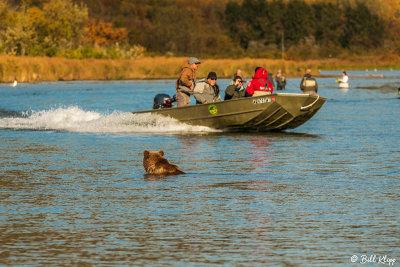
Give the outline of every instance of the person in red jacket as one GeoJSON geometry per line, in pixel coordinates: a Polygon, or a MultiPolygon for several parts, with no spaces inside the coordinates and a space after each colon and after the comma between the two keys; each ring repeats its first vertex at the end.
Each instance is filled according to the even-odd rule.
{"type": "Polygon", "coordinates": [[[250,96],[264,95],[271,94],[273,91],[273,87],[271,83],[268,79],[268,75],[267,70],[261,67],[256,67],[254,76],[251,81],[246,88],[246,92],[245,96],[249,97],[250,96]]]}

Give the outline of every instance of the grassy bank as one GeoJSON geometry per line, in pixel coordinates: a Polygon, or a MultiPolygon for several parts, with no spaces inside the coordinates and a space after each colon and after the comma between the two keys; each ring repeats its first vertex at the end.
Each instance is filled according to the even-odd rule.
{"type": "MultiPolygon", "coordinates": [[[[164,57],[144,58],[132,60],[114,60],[88,59],[78,60],[61,58],[0,56],[0,82],[6,83],[11,82],[15,79],[20,82],[55,81],[84,80],[117,80],[140,79],[175,79],[179,74],[181,65],[185,62],[186,58],[170,58],[164,57]]],[[[302,76],[306,68],[311,68],[314,74],[318,75],[318,70],[331,70],[380,69],[400,69],[400,57],[394,58],[393,57],[366,57],[352,58],[351,60],[333,59],[327,59],[303,61],[296,61],[265,59],[253,59],[249,58],[239,59],[214,59],[202,60],[197,76],[200,78],[205,77],[209,71],[215,71],[220,78],[231,78],[237,69],[241,69],[243,73],[244,77],[251,77],[254,72],[254,67],[261,66],[274,73],[280,69],[289,77],[298,77],[302,76]]]]}

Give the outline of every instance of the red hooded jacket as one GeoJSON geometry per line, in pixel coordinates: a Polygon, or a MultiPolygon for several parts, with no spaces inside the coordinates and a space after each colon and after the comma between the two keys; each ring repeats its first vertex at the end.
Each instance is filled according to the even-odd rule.
{"type": "Polygon", "coordinates": [[[272,93],[273,91],[273,87],[269,80],[268,79],[268,75],[267,71],[263,68],[259,68],[255,73],[255,74],[252,80],[248,86],[247,86],[246,90],[248,94],[253,95],[255,90],[256,91],[267,91],[272,93]]]}

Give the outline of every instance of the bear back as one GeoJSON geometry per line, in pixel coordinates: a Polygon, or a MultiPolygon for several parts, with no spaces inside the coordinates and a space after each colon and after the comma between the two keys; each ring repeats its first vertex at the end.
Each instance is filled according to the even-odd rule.
{"type": "Polygon", "coordinates": [[[164,152],[163,150],[157,151],[151,151],[145,150],[144,152],[143,165],[144,168],[148,175],[149,174],[166,175],[170,175],[183,174],[184,172],[180,170],[178,166],[170,163],[164,156],[164,152]]]}

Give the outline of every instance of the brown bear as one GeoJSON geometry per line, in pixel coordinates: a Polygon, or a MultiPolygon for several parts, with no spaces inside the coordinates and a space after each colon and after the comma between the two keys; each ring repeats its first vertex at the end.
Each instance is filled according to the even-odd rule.
{"type": "Polygon", "coordinates": [[[151,151],[146,150],[144,151],[143,166],[144,168],[147,173],[147,174],[168,175],[184,174],[184,172],[180,170],[178,166],[170,163],[165,157],[164,159],[164,152],[163,150],[156,152],[158,151],[151,151]]]}

